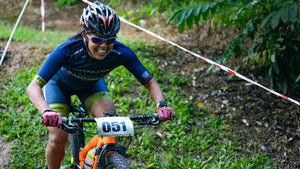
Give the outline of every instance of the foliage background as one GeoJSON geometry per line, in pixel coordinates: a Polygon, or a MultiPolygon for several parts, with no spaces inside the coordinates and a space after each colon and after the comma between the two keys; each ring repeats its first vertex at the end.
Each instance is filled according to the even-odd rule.
{"type": "Polygon", "coordinates": [[[204,2],[200,5],[192,8],[179,10],[170,17],[169,22],[176,17],[176,22],[179,28],[179,32],[183,33],[186,24],[190,29],[194,24],[198,24],[200,20],[211,20],[211,24],[217,29],[224,28],[235,28],[239,30],[239,34],[231,41],[231,44],[219,62],[223,62],[227,59],[230,59],[232,55],[246,57],[245,65],[262,73],[263,73],[267,79],[270,88],[278,89],[285,94],[289,89],[291,93],[299,97],[300,81],[300,72],[299,67],[300,61],[300,5],[299,1],[273,0],[245,0],[241,1],[223,0],[218,1],[204,2]],[[247,54],[243,49],[243,45],[247,43],[247,38],[251,39],[253,43],[249,48],[247,54]]]}

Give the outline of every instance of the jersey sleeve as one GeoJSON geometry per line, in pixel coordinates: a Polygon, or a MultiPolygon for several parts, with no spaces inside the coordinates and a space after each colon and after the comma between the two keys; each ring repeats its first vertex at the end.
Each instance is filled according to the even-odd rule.
{"type": "Polygon", "coordinates": [[[69,50],[63,43],[55,49],[52,52],[40,68],[34,78],[36,80],[43,86],[50,80],[53,76],[65,63],[69,54],[69,50]]]}
{"type": "Polygon", "coordinates": [[[125,46],[124,52],[123,50],[122,52],[123,66],[134,75],[139,82],[144,85],[146,84],[153,78],[151,74],[150,73],[140,61],[137,57],[135,53],[129,48],[125,46]]]}

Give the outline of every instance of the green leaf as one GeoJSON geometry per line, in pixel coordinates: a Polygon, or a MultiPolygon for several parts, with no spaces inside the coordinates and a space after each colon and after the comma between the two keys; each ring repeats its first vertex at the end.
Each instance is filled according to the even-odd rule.
{"type": "Polygon", "coordinates": [[[215,7],[211,9],[211,14],[214,15],[215,15],[215,14],[217,10],[217,8],[215,7]]]}
{"type": "Polygon", "coordinates": [[[182,11],[183,10],[178,10],[180,11],[177,11],[168,19],[167,24],[168,24],[173,20],[175,16],[178,16],[176,15],[182,11]]]}
{"type": "Polygon", "coordinates": [[[261,24],[260,28],[261,26],[261,28],[264,27],[264,26],[270,19],[274,14],[274,12],[273,12],[266,17],[265,18],[261,24]]]}
{"type": "Polygon", "coordinates": [[[265,3],[265,5],[264,5],[267,10],[270,11],[272,7],[272,4],[270,3],[265,3]]]}
{"type": "Polygon", "coordinates": [[[289,15],[289,21],[294,22],[296,22],[297,18],[297,7],[296,6],[292,6],[291,8],[290,6],[289,15]]]}
{"type": "Polygon", "coordinates": [[[202,14],[200,14],[196,16],[195,15],[194,20],[196,24],[200,21],[201,15],[202,14]]]}
{"type": "Polygon", "coordinates": [[[272,17],[271,21],[271,25],[274,30],[277,26],[278,26],[280,17],[280,13],[278,12],[276,12],[272,17]]]}
{"type": "Polygon", "coordinates": [[[185,11],[185,19],[189,18],[191,14],[193,11],[193,9],[188,9],[186,10],[185,11]]]}
{"type": "Polygon", "coordinates": [[[186,10],[181,11],[178,15],[177,20],[177,25],[183,24],[181,23],[184,21],[186,10]]]}
{"type": "Polygon", "coordinates": [[[252,40],[253,39],[255,38],[254,27],[252,20],[253,19],[249,20],[247,24],[246,25],[246,29],[244,31],[245,35],[249,36],[252,40]]]}
{"type": "Polygon", "coordinates": [[[296,83],[300,82],[300,75],[296,78],[295,83],[296,83]]]}
{"type": "Polygon", "coordinates": [[[282,92],[285,94],[287,90],[287,83],[285,79],[281,81],[280,80],[279,84],[282,92]]]}
{"type": "Polygon", "coordinates": [[[214,6],[218,3],[216,2],[210,2],[209,4],[210,8],[216,7],[214,6]]]}
{"type": "Polygon", "coordinates": [[[285,23],[288,21],[289,17],[289,9],[285,7],[286,8],[281,8],[279,13],[280,13],[281,20],[285,23]]]}
{"type": "Polygon", "coordinates": [[[276,61],[276,58],[275,54],[272,54],[271,57],[272,67],[272,69],[278,76],[280,72],[276,61]]]}
{"type": "Polygon", "coordinates": [[[203,13],[206,12],[209,7],[209,4],[204,4],[202,7],[202,11],[203,13]]]}
{"type": "Polygon", "coordinates": [[[204,13],[203,14],[203,19],[206,20],[207,20],[209,14],[209,10],[208,10],[204,13]]]}
{"type": "Polygon", "coordinates": [[[194,16],[198,16],[201,9],[201,6],[198,6],[193,8],[193,12],[194,16]]]}
{"type": "Polygon", "coordinates": [[[178,26],[179,30],[179,32],[181,35],[184,31],[185,27],[185,22],[180,22],[182,23],[178,26]]]}
{"type": "Polygon", "coordinates": [[[271,57],[271,62],[274,63],[276,62],[276,59],[275,54],[272,54],[271,57]]]}
{"type": "Polygon", "coordinates": [[[249,31],[253,31],[254,29],[253,23],[252,20],[249,20],[247,24],[246,25],[247,30],[249,31]]]}
{"type": "Polygon", "coordinates": [[[193,27],[193,23],[194,17],[192,15],[188,18],[187,18],[186,22],[189,29],[191,29],[193,27]]]}

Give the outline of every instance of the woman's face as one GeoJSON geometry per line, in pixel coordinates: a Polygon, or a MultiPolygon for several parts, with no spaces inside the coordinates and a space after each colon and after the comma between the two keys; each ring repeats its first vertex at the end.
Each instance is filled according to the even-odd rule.
{"type": "Polygon", "coordinates": [[[111,42],[114,42],[114,37],[100,37],[95,34],[94,34],[90,33],[92,34],[87,34],[85,35],[85,39],[88,43],[88,47],[90,51],[89,53],[93,59],[101,60],[105,59],[108,54],[109,54],[113,47],[114,43],[111,42]],[[101,43],[102,42],[104,43],[101,43]],[[97,44],[98,43],[100,44],[97,44]]]}

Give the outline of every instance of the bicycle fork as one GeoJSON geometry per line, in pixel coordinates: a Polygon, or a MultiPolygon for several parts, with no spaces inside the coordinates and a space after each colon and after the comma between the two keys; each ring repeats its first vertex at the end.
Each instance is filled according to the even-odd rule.
{"type": "Polygon", "coordinates": [[[123,145],[117,146],[116,145],[115,138],[113,137],[105,137],[101,138],[97,135],[89,141],[87,145],[83,148],[79,154],[80,164],[81,167],[83,167],[85,158],[86,158],[88,151],[95,147],[96,147],[96,151],[94,159],[93,165],[92,165],[94,169],[98,167],[98,168],[102,169],[106,164],[105,163],[105,158],[107,153],[110,152],[120,153],[121,155],[125,156],[126,149],[123,145]]]}
{"type": "Polygon", "coordinates": [[[105,159],[108,152],[119,153],[125,157],[126,148],[122,145],[118,146],[117,147],[115,143],[111,143],[113,144],[106,144],[103,146],[104,147],[98,146],[96,150],[95,159],[100,159],[95,161],[96,164],[99,169],[104,169],[104,166],[106,166],[106,162],[105,159]]]}

